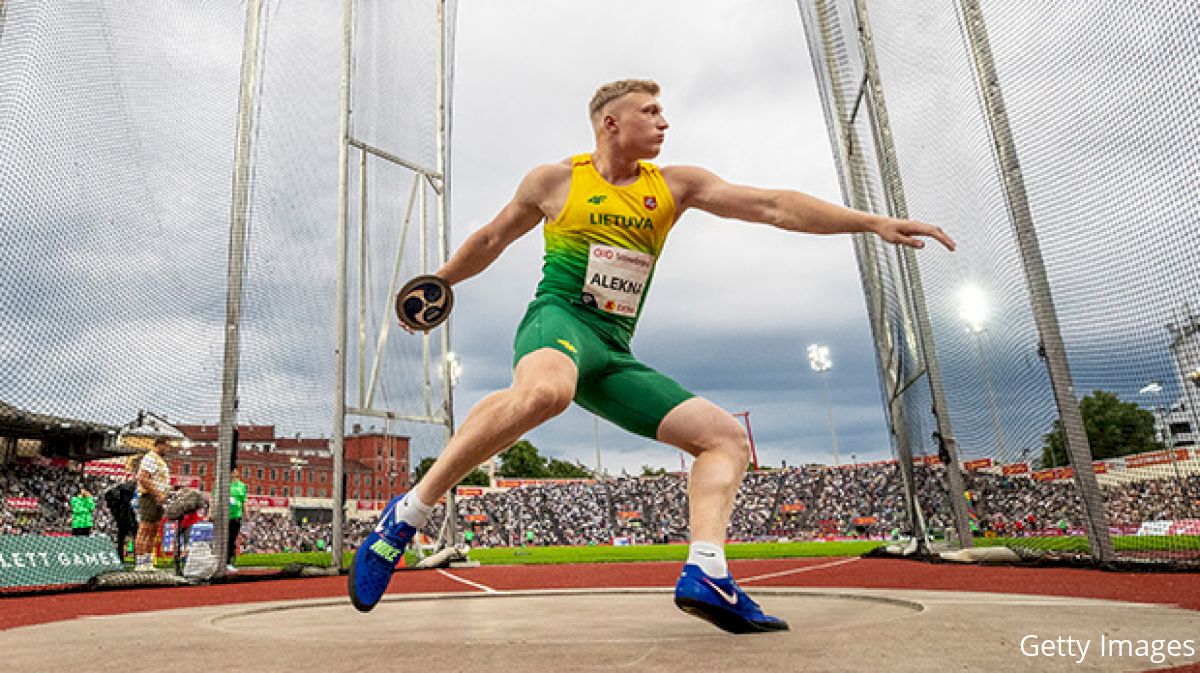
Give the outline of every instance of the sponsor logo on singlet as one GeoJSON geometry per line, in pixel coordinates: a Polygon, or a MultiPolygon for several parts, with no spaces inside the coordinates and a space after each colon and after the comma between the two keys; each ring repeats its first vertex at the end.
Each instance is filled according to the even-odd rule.
{"type": "Polygon", "coordinates": [[[655,256],[638,251],[596,244],[591,244],[589,251],[589,258],[581,300],[587,305],[596,307],[606,312],[623,316],[636,316],[648,278],[654,266],[655,256]]]}

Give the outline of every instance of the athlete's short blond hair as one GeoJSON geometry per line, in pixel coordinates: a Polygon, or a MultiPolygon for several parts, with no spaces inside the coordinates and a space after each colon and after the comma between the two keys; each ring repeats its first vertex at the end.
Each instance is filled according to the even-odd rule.
{"type": "Polygon", "coordinates": [[[601,110],[609,103],[625,95],[635,92],[647,93],[653,96],[658,96],[660,92],[660,85],[652,80],[636,79],[627,79],[611,82],[603,85],[596,90],[589,104],[589,115],[593,123],[598,123],[601,110]]]}

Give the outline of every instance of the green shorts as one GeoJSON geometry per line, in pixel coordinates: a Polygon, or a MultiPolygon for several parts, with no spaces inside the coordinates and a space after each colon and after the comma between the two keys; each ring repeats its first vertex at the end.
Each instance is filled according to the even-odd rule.
{"type": "Polygon", "coordinates": [[[626,342],[611,328],[607,329],[602,318],[587,314],[594,309],[574,305],[558,297],[543,295],[532,302],[518,328],[514,341],[514,366],[526,355],[542,348],[552,348],[567,355],[577,366],[579,373],[574,400],[579,406],[629,431],[656,440],[658,427],[664,417],[679,404],[695,396],[672,379],[643,364],[632,355],[626,342]]]}

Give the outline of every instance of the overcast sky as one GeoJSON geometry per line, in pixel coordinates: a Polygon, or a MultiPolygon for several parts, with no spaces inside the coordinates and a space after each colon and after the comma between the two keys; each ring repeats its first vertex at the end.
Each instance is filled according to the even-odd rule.
{"type": "MultiPolygon", "coordinates": [[[[122,424],[144,407],[185,423],[218,421],[230,183],[244,4],[164,3],[142,13],[120,4],[20,4],[8,12],[0,74],[0,124],[7,134],[0,211],[9,227],[1,253],[5,284],[17,290],[0,297],[0,399],[36,411],[122,424]]],[[[671,129],[659,163],[703,165],[732,182],[800,190],[841,202],[798,10],[791,0],[568,3],[525,0],[500,3],[469,0],[459,4],[453,96],[452,235],[455,246],[499,211],[529,169],[593,148],[585,107],[596,86],[632,76],[658,80],[671,129]]],[[[664,254],[633,345],[638,357],[732,412],[749,411],[760,462],[832,461],[831,432],[820,380],[808,368],[804,348],[815,341],[830,344],[834,365],[827,384],[842,457],[881,458],[889,454],[864,306],[849,238],[798,235],[690,212],[676,225],[664,254]]],[[[242,339],[241,422],[275,423],[280,434],[329,434],[333,279],[340,4],[297,0],[266,3],[264,44],[242,339]]],[[[458,288],[453,345],[464,365],[455,407],[459,418],[487,392],[509,385],[512,335],[540,276],[541,229],[514,244],[492,268],[458,288]]],[[[355,135],[430,163],[431,138],[385,143],[389,128],[405,120],[369,117],[372,104],[406,109],[406,85],[433,79],[432,51],[406,34],[430,16],[372,4],[360,16],[356,77],[376,83],[356,88],[355,135]],[[411,43],[416,52],[391,62],[375,56],[411,43]]],[[[592,417],[574,408],[528,436],[545,454],[595,465],[596,434],[592,417]]],[[[679,468],[679,453],[601,422],[599,440],[606,469],[638,471],[643,464],[679,468]]],[[[376,167],[372,226],[397,229],[404,193],[376,167]]],[[[391,248],[375,234],[372,263],[386,271],[391,248]]],[[[438,450],[437,434],[418,433],[416,458],[438,450]]],[[[395,349],[414,354],[417,340],[392,335],[395,349]]]]}
{"type": "MultiPolygon", "coordinates": [[[[245,2],[169,0],[144,6],[117,1],[7,3],[0,43],[0,365],[0,399],[24,409],[120,425],[144,407],[181,422],[218,421],[232,169],[245,2]]],[[[1078,391],[1106,388],[1147,407],[1140,390],[1150,378],[1163,380],[1168,403],[1180,393],[1166,348],[1166,323],[1200,302],[1196,284],[1195,143],[1194,13],[1166,2],[1147,9],[1112,1],[1084,14],[1064,5],[988,6],[989,29],[1078,391]],[[1043,45],[1072,63],[1052,68],[1029,45],[1043,45]]],[[[530,168],[593,149],[585,104],[599,84],[629,76],[659,80],[670,129],[659,163],[702,165],[732,182],[804,191],[831,201],[842,201],[798,9],[792,0],[676,0],[591,2],[463,0],[457,13],[451,179],[451,227],[454,246],[494,216],[530,168]]],[[[831,409],[842,460],[890,457],[870,332],[850,238],[793,234],[689,211],[670,235],[632,348],[641,359],[732,412],[749,411],[758,455],[763,463],[832,462],[831,409]],[[811,342],[830,346],[829,404],[804,352],[811,342]]],[[[966,280],[975,280],[995,302],[985,342],[1004,424],[1017,428],[1010,449],[1037,451],[1054,415],[1012,236],[953,3],[877,3],[871,9],[910,212],[945,227],[961,244],[953,255],[932,247],[918,251],[957,437],[967,456],[995,454],[978,350],[963,331],[954,294],[966,280]]],[[[275,424],[280,435],[329,435],[332,422],[341,4],[320,0],[271,0],[266,3],[241,351],[240,421],[275,424]]],[[[353,135],[432,165],[432,54],[432,2],[358,3],[353,135]]],[[[512,246],[491,269],[459,286],[452,334],[464,371],[455,401],[458,419],[487,392],[509,385],[512,335],[540,276],[541,232],[537,229],[512,246]]],[[[412,174],[371,163],[369,305],[387,320],[387,274],[412,174]]],[[[596,440],[592,417],[574,408],[528,436],[545,454],[594,465],[596,440]]],[[[608,470],[680,466],[678,452],[600,423],[599,442],[608,470]]],[[[385,364],[383,402],[412,405],[420,382],[412,369],[385,364]]],[[[438,431],[413,430],[415,458],[439,451],[438,431]]],[[[393,333],[389,346],[408,367],[421,341],[393,333]]]]}

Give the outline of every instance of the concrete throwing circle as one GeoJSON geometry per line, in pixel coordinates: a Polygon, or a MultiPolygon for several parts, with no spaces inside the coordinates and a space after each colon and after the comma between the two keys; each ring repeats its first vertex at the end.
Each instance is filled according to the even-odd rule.
{"type": "Polygon", "coordinates": [[[204,607],[75,619],[0,632],[0,671],[158,671],[164,664],[181,669],[266,672],[390,670],[452,671],[505,670],[538,673],[565,671],[859,671],[863,670],[920,671],[948,667],[958,670],[1136,671],[1200,661],[1200,613],[1168,606],[1085,599],[958,592],[773,588],[752,588],[751,593],[768,611],[790,621],[789,632],[734,636],[674,609],[670,589],[499,592],[470,594],[389,595],[371,614],[357,613],[345,598],[204,607]],[[1193,652],[1155,655],[1138,643],[1191,641],[1193,652]],[[1113,642],[1122,642],[1121,653],[1110,650],[1113,642]]]}
{"type": "MultiPolygon", "coordinates": [[[[680,613],[662,590],[630,591],[609,592],[514,592],[494,595],[458,594],[431,599],[408,596],[385,600],[370,613],[354,619],[344,620],[344,605],[306,604],[249,610],[220,617],[212,622],[221,630],[267,639],[302,640],[324,639],[340,642],[468,646],[517,644],[538,645],[635,644],[688,640],[722,633],[711,628],[696,630],[701,623],[680,613]]],[[[774,595],[769,602],[770,611],[788,620],[792,629],[812,634],[828,629],[863,629],[905,618],[922,609],[919,603],[875,597],[853,600],[839,595],[774,595]]]]}

